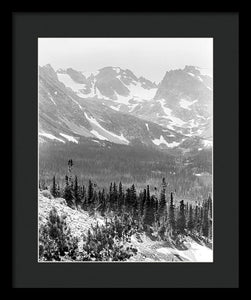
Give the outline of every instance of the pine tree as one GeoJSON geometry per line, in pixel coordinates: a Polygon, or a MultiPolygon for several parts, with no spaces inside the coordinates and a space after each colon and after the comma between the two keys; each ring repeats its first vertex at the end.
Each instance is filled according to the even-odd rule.
{"type": "Polygon", "coordinates": [[[68,159],[68,176],[69,184],[73,183],[72,182],[72,170],[73,162],[71,158],[69,161],[68,159]]]}
{"type": "Polygon", "coordinates": [[[86,190],[85,185],[82,185],[81,192],[81,202],[83,203],[86,197],[86,190]]]}
{"type": "Polygon", "coordinates": [[[146,201],[147,196],[146,195],[146,189],[143,190],[142,201],[140,203],[140,213],[142,217],[144,214],[144,209],[146,201]]]}
{"type": "Polygon", "coordinates": [[[61,192],[59,184],[57,184],[57,189],[56,187],[57,191],[57,197],[61,197],[61,192]]]}
{"type": "Polygon", "coordinates": [[[125,210],[128,212],[130,209],[131,193],[131,192],[130,188],[128,188],[126,189],[125,200],[125,210]]]}
{"type": "Polygon", "coordinates": [[[162,187],[160,197],[159,207],[157,208],[158,210],[158,217],[162,224],[165,221],[167,209],[166,204],[166,195],[165,197],[166,189],[165,191],[166,187],[165,178],[163,178],[162,185],[162,187]]]}
{"type": "Polygon", "coordinates": [[[94,192],[93,184],[91,180],[89,180],[88,189],[87,203],[89,204],[93,202],[93,198],[94,192]]]}
{"type": "Polygon", "coordinates": [[[192,232],[194,228],[194,223],[193,212],[193,208],[191,204],[190,203],[189,209],[189,213],[188,222],[187,226],[189,231],[192,232]]]}
{"type": "Polygon", "coordinates": [[[113,184],[113,210],[116,211],[118,210],[118,195],[117,186],[115,182],[113,184]]]}
{"type": "Polygon", "coordinates": [[[100,195],[100,200],[99,198],[100,205],[99,210],[102,216],[104,216],[107,209],[107,205],[105,195],[105,190],[103,189],[100,195]]]}
{"type": "Polygon", "coordinates": [[[182,199],[180,202],[180,208],[178,217],[177,222],[177,232],[181,234],[184,234],[185,233],[186,225],[185,208],[184,202],[182,199]]]}
{"type": "Polygon", "coordinates": [[[77,176],[75,176],[74,187],[74,193],[75,203],[77,207],[81,204],[81,195],[80,188],[78,184],[78,180],[77,176]]]}
{"type": "Polygon", "coordinates": [[[120,181],[119,185],[118,198],[118,208],[120,214],[122,212],[122,208],[124,204],[124,196],[122,183],[120,181]]]}
{"type": "Polygon", "coordinates": [[[212,204],[212,200],[211,196],[209,196],[208,201],[209,205],[208,203],[209,211],[208,215],[209,221],[209,231],[208,236],[211,240],[213,234],[212,229],[212,217],[213,211],[212,211],[213,209],[212,204]]]}
{"type": "Polygon", "coordinates": [[[176,226],[175,213],[175,208],[173,200],[173,194],[171,191],[171,196],[169,208],[169,224],[171,235],[171,236],[175,235],[176,226]]]}
{"type": "Polygon", "coordinates": [[[55,176],[53,176],[53,182],[51,190],[51,193],[54,198],[58,197],[57,185],[56,184],[55,176]]]}
{"type": "Polygon", "coordinates": [[[137,196],[136,191],[134,183],[131,187],[130,192],[130,206],[133,213],[134,220],[136,217],[137,219],[138,213],[138,209],[137,196]]]}
{"type": "Polygon", "coordinates": [[[153,203],[153,199],[150,195],[149,185],[147,185],[146,199],[145,206],[144,219],[144,223],[151,226],[153,224],[154,220],[154,214],[153,203]]]}
{"type": "Polygon", "coordinates": [[[152,204],[150,204],[152,215],[152,223],[157,221],[158,205],[158,200],[156,196],[155,195],[151,195],[150,199],[150,203],[152,204]]]}
{"type": "Polygon", "coordinates": [[[203,205],[203,210],[202,227],[202,234],[206,237],[210,236],[209,235],[209,209],[208,205],[209,207],[209,202],[207,201],[205,201],[203,205]]]}
{"type": "Polygon", "coordinates": [[[199,231],[199,208],[196,202],[195,212],[194,219],[194,228],[198,233],[199,231]]]}
{"type": "Polygon", "coordinates": [[[69,184],[69,179],[67,175],[65,177],[65,183],[64,194],[64,198],[66,201],[68,206],[73,207],[74,205],[74,194],[72,186],[72,184],[69,184]]]}
{"type": "Polygon", "coordinates": [[[114,200],[113,193],[113,185],[114,184],[110,183],[109,192],[109,210],[112,211],[113,209],[114,200]]]}

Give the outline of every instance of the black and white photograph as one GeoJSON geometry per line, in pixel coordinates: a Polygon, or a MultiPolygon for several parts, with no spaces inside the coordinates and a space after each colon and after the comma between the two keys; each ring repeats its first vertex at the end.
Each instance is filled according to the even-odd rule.
{"type": "Polygon", "coordinates": [[[39,263],[89,263],[94,262],[143,263],[214,263],[213,150],[213,37],[162,37],[122,37],[64,37],[41,37],[36,40],[38,44],[38,89],[37,93],[38,111],[38,145],[37,254],[39,263]]]}

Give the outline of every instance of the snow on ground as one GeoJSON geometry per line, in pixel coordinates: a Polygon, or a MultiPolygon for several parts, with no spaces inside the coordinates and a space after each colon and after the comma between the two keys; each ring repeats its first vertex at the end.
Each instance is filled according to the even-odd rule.
{"type": "Polygon", "coordinates": [[[83,110],[80,104],[70,96],[69,96],[74,103],[78,105],[76,106],[78,106],[80,110],[83,110]]]}
{"type": "Polygon", "coordinates": [[[168,127],[166,128],[173,130],[175,130],[173,126],[174,125],[169,125],[171,124],[165,126],[168,127]]]}
{"type": "Polygon", "coordinates": [[[101,145],[100,141],[92,139],[92,141],[101,145]]]}
{"type": "Polygon", "coordinates": [[[154,143],[154,144],[159,146],[161,144],[165,144],[167,147],[172,148],[177,146],[181,143],[176,142],[168,143],[164,138],[162,134],[159,139],[155,139],[151,141],[154,143]]]}
{"type": "Polygon", "coordinates": [[[198,101],[197,99],[193,101],[192,102],[185,99],[181,99],[179,102],[180,106],[185,109],[190,110],[192,109],[189,107],[198,101]]]}
{"type": "MultiPolygon", "coordinates": [[[[92,87],[92,91],[91,95],[95,96],[95,94],[99,99],[110,100],[111,100],[109,97],[105,96],[102,94],[101,93],[97,87],[96,90],[96,94],[94,92],[94,87],[92,87]]],[[[90,97],[90,94],[88,94],[88,97],[90,97]]]]}
{"type": "Polygon", "coordinates": [[[108,139],[104,137],[95,130],[91,130],[90,132],[95,135],[98,139],[103,140],[107,140],[108,142],[108,139]]]}
{"type": "Polygon", "coordinates": [[[167,116],[171,116],[171,114],[172,110],[169,108],[165,107],[165,101],[163,98],[162,100],[158,100],[158,101],[161,105],[162,108],[164,112],[167,116]]]}
{"type": "Polygon", "coordinates": [[[61,133],[60,134],[60,135],[67,139],[69,141],[76,143],[78,143],[78,140],[75,138],[71,136],[61,133]]]}
{"type": "Polygon", "coordinates": [[[117,75],[120,71],[120,68],[118,67],[113,67],[113,70],[116,71],[117,75]]]}
{"type": "Polygon", "coordinates": [[[179,250],[175,248],[162,247],[162,248],[157,249],[157,252],[165,254],[172,254],[179,257],[179,259],[183,261],[198,262],[213,262],[213,250],[205,246],[201,245],[194,241],[190,241],[185,244],[188,248],[187,250],[179,250]]]}
{"type": "Polygon", "coordinates": [[[172,121],[172,125],[178,126],[179,127],[185,124],[185,122],[179,118],[178,118],[174,116],[172,116],[172,110],[166,107],[165,106],[165,101],[163,98],[162,100],[158,100],[159,104],[160,103],[163,110],[166,116],[160,116],[163,118],[170,119],[168,120],[172,121]]]}
{"type": "Polygon", "coordinates": [[[119,111],[120,107],[120,105],[117,107],[116,107],[112,105],[109,107],[112,108],[114,110],[119,111]]]}
{"type": "Polygon", "coordinates": [[[133,104],[129,105],[129,112],[131,112],[135,109],[134,108],[138,106],[137,102],[136,104],[133,104]]]}
{"type": "Polygon", "coordinates": [[[92,134],[89,132],[90,131],[81,125],[78,125],[71,121],[63,117],[60,117],[60,120],[64,123],[71,129],[73,133],[83,136],[88,137],[92,137],[92,134]]]}
{"type": "Polygon", "coordinates": [[[51,100],[54,105],[56,105],[56,104],[51,95],[50,94],[49,92],[48,95],[48,96],[50,100],[51,100]]]}
{"type": "MultiPolygon", "coordinates": [[[[85,116],[87,119],[91,124],[96,133],[97,134],[101,135],[103,138],[103,139],[105,138],[113,142],[118,143],[129,144],[129,141],[125,138],[123,134],[118,135],[114,133],[109,131],[100,125],[96,119],[92,117],[88,117],[88,115],[84,111],[85,116]]],[[[96,136],[97,138],[97,135],[96,136]]]]}
{"type": "Polygon", "coordinates": [[[130,91],[131,97],[132,95],[134,99],[140,101],[148,100],[152,100],[156,93],[157,89],[158,88],[153,88],[148,90],[148,89],[143,88],[140,83],[137,82],[136,84],[130,84],[128,87],[130,91]]]}
{"type": "Polygon", "coordinates": [[[206,120],[207,119],[203,116],[197,114],[196,117],[206,120]]]}
{"type": "Polygon", "coordinates": [[[199,177],[203,175],[203,173],[194,173],[195,176],[199,177]]]}
{"type": "Polygon", "coordinates": [[[57,140],[61,142],[65,143],[65,141],[56,137],[53,135],[49,133],[41,132],[38,134],[41,136],[43,136],[53,140],[57,140]]]}
{"type": "Polygon", "coordinates": [[[198,127],[199,125],[199,124],[197,121],[196,123],[194,119],[190,119],[192,120],[189,120],[188,125],[190,128],[198,127]]]}
{"type": "Polygon", "coordinates": [[[65,86],[70,88],[74,91],[77,92],[81,89],[83,89],[87,86],[85,84],[75,83],[77,82],[73,81],[71,77],[67,74],[65,74],[57,73],[58,80],[62,82],[65,86]]]}
{"type": "Polygon", "coordinates": [[[116,95],[117,100],[114,100],[117,102],[128,106],[129,104],[129,99],[130,101],[133,97],[129,94],[128,96],[124,96],[120,95],[115,91],[114,90],[115,97],[116,95]]]}
{"type": "Polygon", "coordinates": [[[90,77],[91,75],[95,76],[100,72],[98,71],[85,71],[81,72],[86,78],[90,77]]]}
{"type": "Polygon", "coordinates": [[[204,146],[209,148],[212,147],[213,143],[212,141],[208,140],[204,140],[202,141],[204,146]]]}
{"type": "MultiPolygon", "coordinates": [[[[135,81],[125,86],[130,90],[130,94],[127,96],[122,96],[116,93],[116,95],[118,99],[117,101],[127,105],[129,104],[128,101],[133,98],[135,100],[139,102],[148,101],[148,100],[152,100],[156,93],[157,89],[158,88],[149,89],[149,90],[142,87],[141,84],[142,83],[136,82],[135,81]]],[[[120,75],[116,77],[122,82],[120,83],[124,84],[120,75]]]]}

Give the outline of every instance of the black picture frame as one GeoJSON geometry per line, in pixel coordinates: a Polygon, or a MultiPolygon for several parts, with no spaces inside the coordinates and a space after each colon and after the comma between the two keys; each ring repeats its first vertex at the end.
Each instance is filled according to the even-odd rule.
{"type": "Polygon", "coordinates": [[[14,12],[12,17],[12,85],[13,129],[13,194],[12,205],[13,229],[12,286],[16,288],[109,288],[235,288],[239,286],[239,245],[239,193],[238,189],[239,163],[239,137],[238,133],[239,85],[239,17],[238,13],[211,12],[183,13],[154,12],[150,13],[108,12],[99,13],[91,12],[59,12],[14,12]],[[190,263],[186,264],[164,263],[142,263],[76,264],[72,263],[62,264],[42,264],[37,262],[37,146],[38,139],[37,133],[37,37],[213,37],[214,41],[214,150],[213,154],[214,168],[214,263],[190,263]]]}

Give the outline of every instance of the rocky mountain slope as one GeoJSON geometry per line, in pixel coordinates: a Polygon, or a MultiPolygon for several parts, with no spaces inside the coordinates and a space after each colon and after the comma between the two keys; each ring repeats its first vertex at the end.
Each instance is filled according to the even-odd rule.
{"type": "Polygon", "coordinates": [[[187,66],[182,70],[172,70],[166,73],[163,79],[160,83],[153,99],[142,105],[137,106],[133,112],[137,116],[144,119],[150,120],[164,127],[174,130],[187,136],[197,136],[205,138],[212,141],[212,113],[213,105],[212,78],[206,75],[202,75],[198,69],[192,66],[187,66]]]}
{"type": "MultiPolygon", "coordinates": [[[[200,104],[196,106],[198,110],[193,110],[189,107],[196,104],[190,104],[193,95],[188,94],[182,103],[186,107],[184,116],[189,116],[184,122],[173,114],[174,106],[164,91],[167,80],[166,76],[158,86],[154,83],[142,77],[137,78],[130,70],[123,70],[119,68],[106,67],[93,74],[87,74],[71,69],[54,71],[50,64],[39,68],[39,139],[41,143],[47,141],[66,143],[66,142],[81,143],[88,139],[94,142],[101,141],[127,145],[141,143],[148,146],[167,150],[178,148],[185,151],[190,150],[190,145],[193,145],[193,150],[211,146],[210,132],[206,139],[199,137],[194,137],[194,133],[190,128],[196,128],[198,135],[202,135],[202,126],[208,129],[208,123],[209,117],[205,117],[200,104]],[[196,113],[203,122],[194,121],[196,113]],[[169,108],[165,106],[168,101],[169,108]]],[[[208,104],[204,97],[200,96],[202,100],[196,100],[208,104]]],[[[207,95],[203,86],[202,90],[207,95]]],[[[188,69],[182,72],[187,73],[188,69]]]]}

